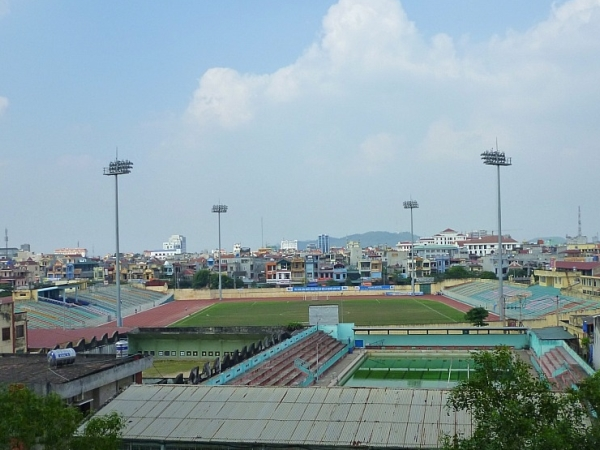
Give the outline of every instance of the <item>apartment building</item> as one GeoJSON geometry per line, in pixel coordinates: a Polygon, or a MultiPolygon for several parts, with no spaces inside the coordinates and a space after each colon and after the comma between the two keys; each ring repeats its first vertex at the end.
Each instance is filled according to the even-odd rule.
{"type": "Polygon", "coordinates": [[[27,312],[15,313],[12,297],[2,297],[0,300],[0,330],[1,334],[0,347],[0,354],[5,353],[27,353],[27,312]]]}
{"type": "MultiPolygon", "coordinates": [[[[484,256],[489,255],[498,251],[498,236],[484,236],[474,239],[468,239],[461,241],[457,241],[458,246],[466,249],[469,255],[480,256],[484,256]]],[[[509,236],[503,236],[502,241],[502,252],[509,252],[515,250],[518,242],[509,236]]]]}

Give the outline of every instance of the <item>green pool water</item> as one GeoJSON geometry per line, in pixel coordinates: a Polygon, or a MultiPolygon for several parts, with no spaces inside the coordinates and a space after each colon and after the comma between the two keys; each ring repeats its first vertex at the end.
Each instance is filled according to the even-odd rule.
{"type": "Polygon", "coordinates": [[[391,387],[400,388],[404,387],[434,389],[443,389],[455,387],[460,381],[468,379],[470,372],[473,368],[473,362],[469,355],[459,355],[387,356],[370,355],[354,370],[350,377],[343,380],[343,386],[360,387],[391,387]]]}

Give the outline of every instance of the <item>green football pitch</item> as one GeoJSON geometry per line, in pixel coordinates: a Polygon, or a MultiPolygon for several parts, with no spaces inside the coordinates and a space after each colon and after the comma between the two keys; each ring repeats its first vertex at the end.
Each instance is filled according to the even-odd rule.
{"type": "Polygon", "coordinates": [[[285,325],[295,322],[309,322],[309,305],[339,305],[340,322],[353,323],[358,326],[416,325],[438,323],[449,323],[464,322],[464,313],[439,302],[424,299],[404,298],[400,299],[390,298],[381,299],[371,298],[369,299],[312,301],[308,300],[302,301],[297,300],[231,302],[218,303],[177,322],[170,326],[179,327],[238,326],[272,326],[285,325]]]}

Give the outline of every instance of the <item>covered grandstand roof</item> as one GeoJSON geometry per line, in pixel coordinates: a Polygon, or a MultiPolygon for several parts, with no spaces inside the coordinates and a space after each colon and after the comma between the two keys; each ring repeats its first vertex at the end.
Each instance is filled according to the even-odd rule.
{"type": "Polygon", "coordinates": [[[555,327],[550,327],[531,329],[531,332],[536,335],[539,339],[544,340],[568,340],[576,338],[570,333],[560,326],[553,326],[555,327]]]}
{"type": "Polygon", "coordinates": [[[464,411],[456,412],[445,408],[449,392],[443,390],[362,388],[234,387],[230,386],[178,385],[132,385],[100,411],[99,416],[116,410],[125,417],[127,425],[123,433],[124,442],[192,443],[210,445],[234,445],[238,448],[259,444],[263,448],[290,446],[306,446],[323,448],[344,447],[392,448],[399,449],[438,448],[442,435],[458,433],[469,436],[472,432],[471,416],[464,411]]]}

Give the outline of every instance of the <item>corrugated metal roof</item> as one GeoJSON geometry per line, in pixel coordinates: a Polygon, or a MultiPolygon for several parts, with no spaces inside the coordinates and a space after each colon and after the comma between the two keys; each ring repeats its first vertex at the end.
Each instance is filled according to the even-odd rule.
{"type": "Polygon", "coordinates": [[[472,431],[471,416],[464,412],[455,412],[445,408],[448,392],[424,390],[365,388],[336,388],[259,387],[165,385],[135,385],[130,387],[99,412],[99,414],[117,411],[125,416],[128,423],[123,435],[124,440],[135,439],[205,443],[214,442],[281,444],[293,446],[312,445],[361,445],[377,447],[416,448],[437,448],[444,433],[460,432],[470,436],[472,431]]]}

